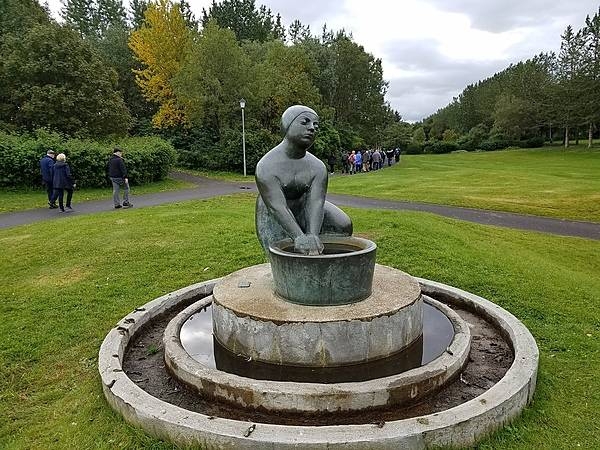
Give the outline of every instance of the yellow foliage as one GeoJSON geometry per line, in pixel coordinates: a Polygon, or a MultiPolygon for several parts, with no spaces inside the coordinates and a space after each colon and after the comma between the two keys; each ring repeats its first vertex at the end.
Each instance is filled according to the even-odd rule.
{"type": "Polygon", "coordinates": [[[188,122],[182,108],[178,103],[171,85],[171,80],[178,73],[191,46],[192,37],[183,17],[180,12],[178,3],[173,3],[169,0],[158,0],[150,3],[145,13],[145,21],[143,26],[132,33],[129,42],[130,47],[144,67],[139,70],[134,70],[136,80],[145,98],[160,105],[159,109],[153,118],[153,124],[157,127],[168,127],[188,122]]]}

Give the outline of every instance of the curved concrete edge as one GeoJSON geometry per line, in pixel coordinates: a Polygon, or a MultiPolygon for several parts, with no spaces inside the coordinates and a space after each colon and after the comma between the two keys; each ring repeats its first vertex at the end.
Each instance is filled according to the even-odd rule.
{"type": "Polygon", "coordinates": [[[347,320],[333,320],[317,322],[309,321],[304,322],[276,323],[259,319],[249,316],[239,317],[234,312],[219,304],[213,304],[213,328],[216,339],[234,354],[240,354],[266,363],[312,367],[338,366],[375,360],[395,354],[408,346],[423,334],[423,320],[422,301],[420,296],[419,299],[403,308],[375,318],[347,320]],[[352,345],[347,345],[349,336],[353,340],[352,345]]]}
{"type": "Polygon", "coordinates": [[[481,297],[438,283],[420,279],[420,283],[432,293],[437,289],[456,298],[459,305],[481,307],[485,312],[484,316],[503,324],[505,334],[515,337],[512,343],[516,360],[501,381],[481,395],[461,405],[435,414],[389,422],[380,428],[373,425],[356,425],[309,427],[257,424],[252,433],[245,437],[251,423],[229,419],[215,418],[185,410],[150,396],[129,379],[121,369],[122,353],[129,340],[129,334],[110,331],[100,349],[99,363],[104,392],[108,402],[130,424],[141,428],[155,436],[180,445],[198,445],[208,448],[277,449],[309,448],[314,449],[350,448],[357,449],[390,449],[394,448],[424,449],[439,446],[471,446],[486,435],[498,429],[518,415],[531,399],[535,388],[539,355],[535,341],[524,325],[506,311],[481,297]]]}
{"type": "Polygon", "coordinates": [[[513,315],[498,305],[484,298],[460,289],[449,286],[441,283],[419,278],[416,278],[426,294],[437,296],[442,295],[447,301],[475,312],[485,317],[500,330],[503,336],[512,346],[515,359],[508,373],[498,384],[504,380],[510,373],[515,372],[519,374],[531,373],[530,393],[528,395],[528,403],[532,399],[537,377],[537,370],[539,362],[539,351],[534,338],[524,324],[513,315]]]}
{"type": "Polygon", "coordinates": [[[459,373],[466,363],[469,355],[471,338],[468,324],[450,308],[430,298],[424,298],[427,302],[441,311],[449,318],[455,329],[455,335],[447,351],[426,365],[395,375],[362,382],[334,383],[326,384],[270,381],[247,378],[210,368],[193,359],[184,349],[179,338],[181,328],[190,316],[206,306],[210,301],[204,300],[189,306],[180,313],[168,324],[163,335],[166,366],[175,378],[205,395],[248,408],[264,409],[269,411],[310,413],[344,411],[356,411],[394,405],[400,405],[415,401],[440,388],[459,373]]]}
{"type": "Polygon", "coordinates": [[[211,294],[214,286],[220,279],[214,279],[204,282],[195,284],[164,295],[155,299],[136,309],[119,321],[115,327],[110,330],[100,347],[98,362],[99,370],[104,385],[109,386],[115,383],[122,375],[131,382],[123,373],[121,364],[123,359],[124,352],[132,336],[144,325],[159,315],[184,301],[200,296],[207,296],[211,294]]]}

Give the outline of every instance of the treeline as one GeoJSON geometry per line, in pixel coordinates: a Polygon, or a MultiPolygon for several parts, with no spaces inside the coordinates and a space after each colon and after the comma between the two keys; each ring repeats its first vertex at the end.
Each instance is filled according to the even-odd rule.
{"type": "Polygon", "coordinates": [[[263,6],[257,7],[254,0],[226,0],[215,2],[196,19],[187,2],[132,0],[127,11],[120,0],[63,0],[62,24],[51,19],[48,11],[34,0],[3,0],[0,5],[0,130],[12,133],[30,132],[43,128],[69,137],[103,139],[127,135],[159,135],[171,141],[177,150],[180,164],[198,168],[242,170],[240,98],[246,100],[245,116],[248,167],[251,172],[259,158],[279,140],[279,119],[282,111],[294,103],[306,104],[321,114],[321,130],[313,151],[325,160],[330,153],[370,146],[396,146],[411,139],[412,129],[384,99],[387,88],[380,60],[367,53],[347,32],[324,29],[317,35],[298,20],[286,27],[278,14],[263,6]]]}
{"type": "Polygon", "coordinates": [[[572,140],[578,142],[580,138],[587,138],[590,148],[593,137],[597,135],[600,120],[600,10],[592,17],[586,16],[584,27],[575,32],[572,26],[568,26],[561,37],[560,53],[543,53],[531,59],[515,64],[487,79],[466,87],[450,104],[415,126],[413,141],[419,143],[430,141],[430,145],[447,146],[469,150],[478,148],[492,150],[514,145],[537,148],[547,141],[560,140],[567,147],[572,140]]]}

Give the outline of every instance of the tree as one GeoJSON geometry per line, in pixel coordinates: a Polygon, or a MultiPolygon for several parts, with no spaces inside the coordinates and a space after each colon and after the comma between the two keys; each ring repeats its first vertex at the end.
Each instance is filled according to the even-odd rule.
{"type": "Polygon", "coordinates": [[[191,46],[192,41],[191,34],[181,13],[178,4],[174,4],[169,0],[160,0],[156,3],[151,3],[145,12],[144,23],[140,28],[132,33],[129,42],[130,47],[144,67],[135,71],[137,83],[140,87],[145,98],[158,104],[159,108],[153,119],[153,124],[157,127],[162,128],[174,126],[186,123],[187,119],[183,109],[177,101],[171,83],[173,79],[178,73],[191,46]]]}
{"type": "Polygon", "coordinates": [[[116,89],[117,77],[88,42],[82,40],[78,33],[65,26],[51,22],[45,25],[36,25],[23,35],[12,36],[4,42],[3,57],[0,68],[1,77],[0,98],[0,118],[12,126],[31,130],[42,127],[77,136],[98,136],[116,133],[121,134],[127,130],[131,119],[120,94],[116,89]]]}
{"type": "Polygon", "coordinates": [[[520,140],[521,138],[532,125],[531,121],[532,115],[529,107],[529,103],[511,94],[504,94],[499,97],[494,110],[494,129],[511,140],[520,140]]]}
{"type": "Polygon", "coordinates": [[[422,145],[425,143],[426,139],[425,131],[424,131],[423,127],[418,127],[414,129],[412,136],[412,143],[420,145],[422,145]]]}
{"type": "Polygon", "coordinates": [[[140,65],[136,60],[134,56],[133,51],[129,48],[128,43],[131,31],[123,26],[114,26],[108,28],[101,37],[93,38],[93,44],[99,51],[104,60],[117,72],[118,76],[117,88],[122,94],[124,100],[134,120],[132,124],[131,133],[138,133],[146,128],[150,128],[150,122],[152,117],[156,111],[156,107],[145,99],[142,94],[140,88],[137,84],[135,78],[134,70],[140,69],[140,65]]]}
{"type": "Polygon", "coordinates": [[[63,4],[61,15],[65,22],[84,36],[102,36],[108,28],[117,26],[124,27],[126,23],[126,13],[121,0],[96,0],[92,1],[82,0],[62,0],[63,4]]]}
{"type": "Polygon", "coordinates": [[[456,130],[452,129],[446,129],[443,134],[442,137],[442,141],[447,142],[451,142],[456,143],[460,137],[459,133],[456,130]]]}
{"type": "Polygon", "coordinates": [[[582,67],[583,37],[581,32],[574,33],[573,28],[569,25],[561,37],[561,49],[557,61],[557,85],[555,101],[557,102],[556,110],[558,119],[563,126],[565,131],[564,138],[564,146],[568,148],[569,142],[569,134],[570,128],[576,125],[581,118],[579,117],[581,102],[581,92],[582,88],[581,77],[582,67]]]}
{"type": "Polygon", "coordinates": [[[296,19],[290,25],[288,29],[288,34],[290,41],[294,44],[298,44],[311,38],[310,26],[304,26],[300,21],[296,19]]]}
{"type": "Polygon", "coordinates": [[[594,127],[600,120],[600,110],[597,108],[600,103],[600,9],[591,19],[588,15],[585,22],[586,24],[583,30],[584,47],[583,52],[583,84],[584,82],[583,112],[584,118],[588,124],[588,148],[592,146],[592,142],[594,127]]]}
{"type": "Polygon", "coordinates": [[[304,49],[298,46],[287,46],[279,40],[275,40],[263,44],[266,50],[263,59],[254,62],[249,78],[249,92],[252,103],[258,106],[257,117],[262,126],[273,132],[278,132],[280,115],[289,106],[295,104],[303,104],[317,109],[321,102],[321,98],[317,89],[312,82],[310,74],[314,72],[316,68],[304,49]]]}
{"type": "Polygon", "coordinates": [[[405,122],[393,122],[386,127],[383,132],[383,137],[381,143],[384,148],[406,147],[411,141],[413,136],[411,125],[405,122]]]}
{"type": "Polygon", "coordinates": [[[236,40],[235,35],[231,30],[220,28],[214,21],[210,21],[203,30],[201,36],[193,46],[189,56],[184,65],[174,80],[175,91],[185,108],[187,117],[194,123],[209,126],[216,130],[230,127],[233,120],[237,124],[239,120],[239,99],[247,94],[245,88],[248,59],[236,40]]]}
{"type": "Polygon", "coordinates": [[[135,30],[139,29],[144,23],[144,14],[147,9],[149,4],[148,0],[130,0],[130,18],[129,20],[132,27],[135,30]]]}
{"type": "Polygon", "coordinates": [[[22,33],[32,27],[39,24],[46,24],[50,21],[48,11],[35,0],[2,0],[0,3],[0,43],[2,43],[4,36],[14,33],[22,33]]]}
{"type": "Polygon", "coordinates": [[[330,96],[330,105],[335,108],[336,124],[353,124],[357,129],[361,137],[367,142],[372,144],[376,142],[378,136],[377,129],[391,119],[389,108],[386,104],[384,98],[387,88],[387,84],[383,79],[383,71],[380,60],[365,52],[363,47],[355,43],[344,32],[339,32],[331,45],[335,56],[335,62],[333,66],[334,90],[330,96]]]}
{"type": "Polygon", "coordinates": [[[273,18],[272,12],[263,5],[257,9],[254,0],[224,0],[219,3],[213,0],[208,12],[204,9],[202,15],[202,26],[205,27],[210,20],[214,20],[222,28],[227,28],[234,32],[238,41],[247,40],[252,40],[263,42],[272,39],[283,39],[285,35],[282,31],[281,20],[273,18]]]}

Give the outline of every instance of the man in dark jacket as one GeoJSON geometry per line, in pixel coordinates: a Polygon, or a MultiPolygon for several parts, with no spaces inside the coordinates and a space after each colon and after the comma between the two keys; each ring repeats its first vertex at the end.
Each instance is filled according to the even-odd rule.
{"type": "Polygon", "coordinates": [[[59,208],[56,204],[56,199],[54,195],[53,184],[53,167],[55,162],[54,159],[55,152],[52,150],[48,150],[46,155],[43,156],[40,160],[40,170],[44,186],[45,186],[47,193],[49,208],[54,209],[59,208]]]}
{"type": "Polygon", "coordinates": [[[122,157],[122,150],[117,147],[113,150],[113,154],[110,159],[108,165],[108,174],[113,186],[113,195],[114,207],[117,209],[123,207],[129,208],[133,206],[129,201],[129,187],[127,174],[127,170],[122,157]],[[121,206],[120,198],[120,188],[123,187],[123,202],[121,206]]]}

